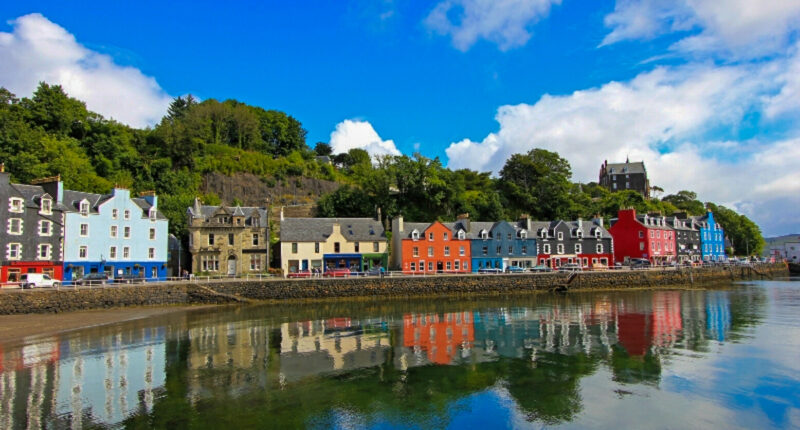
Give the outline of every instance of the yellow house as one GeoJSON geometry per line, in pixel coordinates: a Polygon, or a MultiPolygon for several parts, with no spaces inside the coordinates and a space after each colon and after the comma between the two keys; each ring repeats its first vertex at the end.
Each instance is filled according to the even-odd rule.
{"type": "Polygon", "coordinates": [[[308,271],[312,273],[322,273],[333,268],[346,268],[352,271],[365,271],[381,267],[387,268],[388,257],[386,236],[382,223],[377,219],[365,218],[281,218],[280,238],[281,268],[285,276],[294,273],[308,271]]]}

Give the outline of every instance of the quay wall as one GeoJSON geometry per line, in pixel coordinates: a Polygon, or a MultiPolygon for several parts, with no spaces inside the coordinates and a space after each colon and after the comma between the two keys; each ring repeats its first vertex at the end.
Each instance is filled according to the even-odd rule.
{"type": "Polygon", "coordinates": [[[344,297],[406,296],[480,294],[502,294],[522,292],[647,288],[685,288],[698,287],[746,279],[760,279],[789,275],[785,264],[760,265],[755,269],[743,266],[729,266],[657,270],[594,272],[583,272],[571,277],[568,273],[494,275],[449,275],[417,277],[353,278],[327,279],[323,278],[288,280],[282,279],[255,281],[238,280],[168,283],[76,289],[8,291],[0,291],[0,314],[55,313],[79,310],[134,306],[240,303],[244,302],[295,299],[320,299],[344,297]]]}

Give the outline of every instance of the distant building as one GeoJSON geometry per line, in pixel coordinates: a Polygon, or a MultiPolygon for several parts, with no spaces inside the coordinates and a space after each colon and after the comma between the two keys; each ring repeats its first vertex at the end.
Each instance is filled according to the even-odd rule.
{"type": "Polygon", "coordinates": [[[633,190],[638,192],[646,198],[650,198],[650,186],[644,162],[630,162],[627,159],[625,163],[615,163],[609,164],[606,160],[601,166],[599,174],[599,185],[604,187],[613,192],[627,190],[633,190]]]}
{"type": "Polygon", "coordinates": [[[767,250],[769,256],[786,260],[795,263],[800,263],[800,237],[795,237],[794,240],[789,239],[770,245],[768,251],[767,250]]]}
{"type": "Polygon", "coordinates": [[[205,272],[212,274],[233,276],[267,271],[269,262],[268,256],[269,242],[268,213],[266,207],[216,206],[201,205],[199,200],[195,199],[194,205],[187,209],[189,237],[189,251],[191,255],[191,265],[181,263],[195,273],[205,272]]]}

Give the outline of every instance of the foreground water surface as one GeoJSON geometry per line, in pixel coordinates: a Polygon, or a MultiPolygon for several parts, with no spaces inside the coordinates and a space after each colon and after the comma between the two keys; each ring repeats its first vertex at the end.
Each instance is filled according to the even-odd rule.
{"type": "Polygon", "coordinates": [[[571,427],[588,428],[787,428],[800,426],[800,282],[766,281],[734,284],[724,289],[546,294],[491,298],[358,301],[335,301],[295,305],[226,307],[178,312],[161,317],[0,344],[0,429],[25,428],[486,428],[571,427]]]}

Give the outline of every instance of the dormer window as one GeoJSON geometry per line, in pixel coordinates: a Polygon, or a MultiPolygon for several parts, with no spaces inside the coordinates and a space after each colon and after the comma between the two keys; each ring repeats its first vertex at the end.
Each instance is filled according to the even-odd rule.
{"type": "Polygon", "coordinates": [[[89,205],[88,201],[85,200],[80,203],[80,214],[83,216],[88,216],[89,212],[89,205]]]}
{"type": "Polygon", "coordinates": [[[482,230],[480,233],[481,240],[482,239],[488,239],[488,232],[486,230],[482,230]]]}
{"type": "Polygon", "coordinates": [[[545,239],[547,237],[547,233],[546,229],[542,228],[539,232],[542,239],[545,239]]]}
{"type": "Polygon", "coordinates": [[[411,236],[413,240],[418,240],[420,235],[418,229],[417,231],[416,229],[412,231],[411,236]]]}
{"type": "Polygon", "coordinates": [[[583,231],[579,229],[577,230],[576,231],[576,237],[580,239],[581,238],[583,238],[583,231]]]}
{"type": "Polygon", "coordinates": [[[599,228],[595,228],[594,235],[597,239],[600,239],[601,237],[602,232],[601,231],[599,228]]]}
{"type": "Polygon", "coordinates": [[[156,219],[157,214],[157,210],[154,208],[150,208],[149,211],[149,217],[151,221],[155,221],[156,219]]]}
{"type": "Polygon", "coordinates": [[[23,199],[17,198],[10,198],[9,207],[9,211],[17,213],[22,213],[23,211],[23,199]]]}
{"type": "Polygon", "coordinates": [[[525,230],[520,230],[519,235],[520,238],[523,239],[527,239],[527,231],[525,230]]]}
{"type": "Polygon", "coordinates": [[[42,198],[41,203],[41,211],[39,211],[43,214],[47,214],[48,215],[52,213],[52,199],[48,198],[42,198]]]}
{"type": "Polygon", "coordinates": [[[464,240],[465,238],[465,232],[463,230],[459,230],[457,234],[459,240],[464,240]]]}

